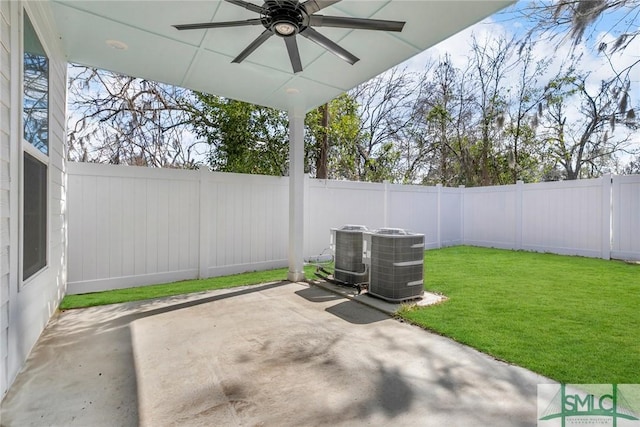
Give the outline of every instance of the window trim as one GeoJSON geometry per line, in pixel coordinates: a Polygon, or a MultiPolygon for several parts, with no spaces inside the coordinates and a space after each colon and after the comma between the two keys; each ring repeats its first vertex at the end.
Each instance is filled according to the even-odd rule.
{"type": "Polygon", "coordinates": [[[33,14],[28,11],[26,5],[20,8],[19,25],[19,44],[20,48],[19,55],[19,103],[18,126],[20,143],[18,209],[19,213],[18,262],[18,292],[24,287],[35,281],[49,270],[50,266],[51,244],[51,160],[51,141],[50,126],[47,144],[47,155],[25,139],[24,128],[24,81],[25,27],[24,23],[25,17],[29,19],[48,60],[47,88],[48,96],[47,116],[48,126],[52,123],[51,93],[51,58],[49,50],[43,40],[37,25],[32,18],[33,14]],[[45,265],[25,279],[24,274],[24,245],[25,185],[24,179],[25,167],[24,163],[25,153],[30,155],[45,165],[46,169],[46,198],[45,265]]]}

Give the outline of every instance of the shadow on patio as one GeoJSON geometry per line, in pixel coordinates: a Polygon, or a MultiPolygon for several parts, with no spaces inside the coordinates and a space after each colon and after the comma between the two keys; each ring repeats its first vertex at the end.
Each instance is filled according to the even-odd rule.
{"type": "Polygon", "coordinates": [[[155,300],[63,312],[48,326],[27,364],[3,404],[2,425],[148,425],[380,425],[390,423],[401,425],[533,425],[536,417],[536,383],[550,381],[525,370],[505,364],[446,339],[392,319],[375,310],[301,283],[278,283],[155,300]]]}

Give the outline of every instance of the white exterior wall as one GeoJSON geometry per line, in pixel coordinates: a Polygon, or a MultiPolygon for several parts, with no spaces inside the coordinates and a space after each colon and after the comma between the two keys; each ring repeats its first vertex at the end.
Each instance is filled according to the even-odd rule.
{"type": "Polygon", "coordinates": [[[0,8],[1,41],[0,46],[0,143],[0,173],[2,180],[0,187],[0,261],[0,291],[1,296],[0,315],[0,334],[2,338],[0,354],[0,391],[3,396],[14,379],[46,324],[57,308],[66,290],[66,181],[65,170],[66,62],[57,43],[56,32],[50,26],[52,19],[46,2],[3,1],[0,8]],[[21,75],[22,53],[22,25],[23,7],[27,12],[49,57],[49,102],[48,213],[48,245],[47,266],[23,283],[20,262],[22,251],[19,239],[22,214],[21,168],[23,155],[22,142],[22,80],[21,75]]]}
{"type": "Polygon", "coordinates": [[[11,6],[9,1],[0,1],[0,143],[0,392],[2,397],[8,388],[8,343],[9,299],[12,275],[10,269],[11,236],[11,228],[12,222],[10,218],[11,210],[11,157],[12,153],[11,140],[11,77],[12,73],[11,58],[12,47],[11,42],[11,6]]]}

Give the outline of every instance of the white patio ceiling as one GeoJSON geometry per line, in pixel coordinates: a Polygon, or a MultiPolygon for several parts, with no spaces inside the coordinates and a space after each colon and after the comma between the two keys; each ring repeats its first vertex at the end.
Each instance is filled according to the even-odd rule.
{"type": "MultiPolygon", "coordinates": [[[[223,1],[215,0],[145,0],[139,1],[51,0],[54,17],[68,61],[96,67],[285,110],[291,108],[292,92],[305,111],[321,104],[415,55],[464,28],[481,20],[513,2],[509,0],[444,1],[376,0],[345,0],[322,10],[317,14],[407,21],[402,33],[317,27],[318,31],[359,57],[360,61],[352,66],[304,37],[297,36],[304,71],[293,74],[284,41],[273,36],[239,65],[230,62],[265,29],[261,26],[179,31],[170,25],[177,24],[249,19],[259,17],[256,13],[223,1]],[[111,47],[108,41],[122,42],[128,47],[124,50],[111,47]]],[[[261,5],[261,0],[250,0],[261,5]]]]}

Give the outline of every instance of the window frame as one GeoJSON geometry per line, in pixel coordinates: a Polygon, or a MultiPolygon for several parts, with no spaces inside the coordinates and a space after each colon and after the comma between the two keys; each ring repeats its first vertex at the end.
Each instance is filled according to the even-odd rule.
{"type": "Polygon", "coordinates": [[[52,122],[51,111],[51,57],[40,33],[32,18],[33,14],[29,13],[26,7],[21,8],[19,40],[20,47],[19,76],[19,120],[18,127],[20,134],[19,139],[20,143],[19,176],[19,247],[18,266],[19,286],[18,290],[34,281],[48,270],[50,265],[51,207],[51,162],[50,158],[51,150],[50,143],[51,139],[50,126],[52,122]],[[24,123],[25,89],[25,43],[26,19],[28,19],[42,48],[47,59],[47,155],[25,138],[24,123]],[[44,266],[26,277],[24,272],[25,254],[24,228],[25,224],[25,154],[29,154],[33,158],[43,164],[46,169],[45,214],[45,237],[44,241],[45,259],[44,266]]]}

